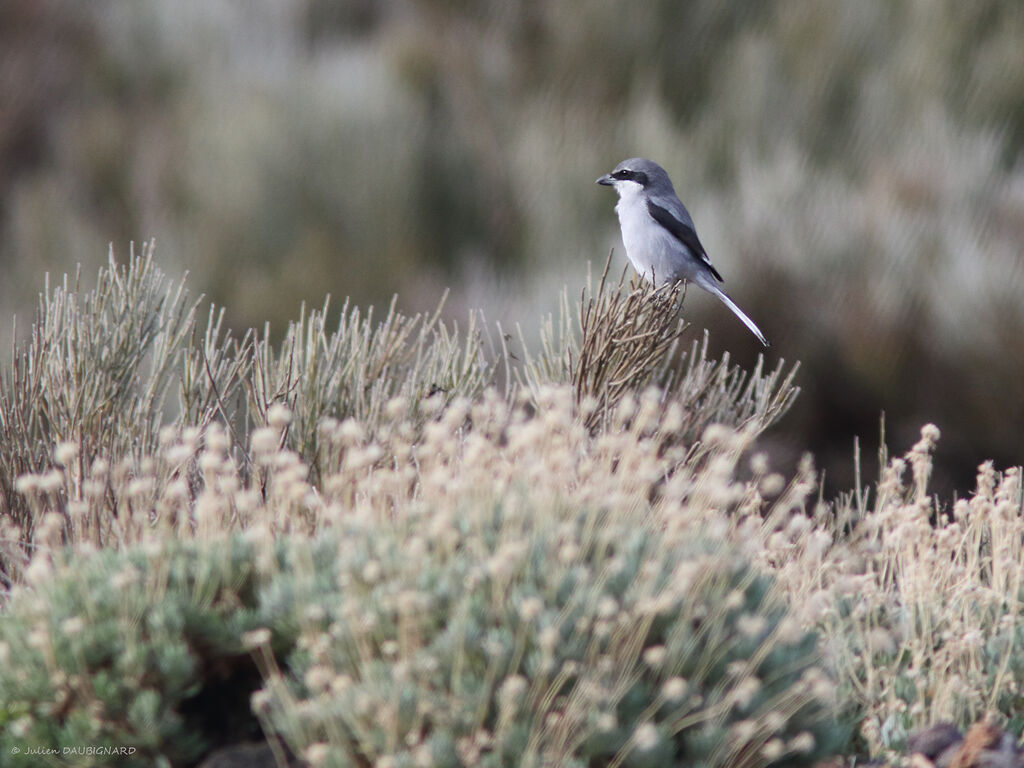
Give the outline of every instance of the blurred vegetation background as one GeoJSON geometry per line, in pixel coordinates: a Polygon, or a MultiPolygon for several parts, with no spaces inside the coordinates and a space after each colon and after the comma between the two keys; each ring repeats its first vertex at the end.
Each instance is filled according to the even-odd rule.
{"type": "MultiPolygon", "coordinates": [[[[970,489],[978,463],[1018,464],[1024,455],[1024,7],[1016,0],[755,1],[489,0],[179,0],[175,2],[4,0],[0,8],[0,306],[7,341],[14,312],[27,332],[45,271],[58,275],[82,263],[89,285],[112,247],[126,258],[130,242],[155,238],[160,266],[227,309],[230,326],[284,329],[303,301],[319,307],[326,293],[380,306],[396,292],[405,312],[432,308],[447,285],[452,318],[480,306],[489,321],[535,329],[541,314],[557,311],[559,290],[582,285],[589,261],[598,269],[610,247],[623,265],[613,195],[592,182],[626,156],[646,155],[667,167],[732,295],[772,339],[767,362],[801,360],[801,397],[770,440],[781,469],[811,449],[834,491],[851,485],[854,435],[871,457],[884,410],[887,441],[908,445],[928,420],[944,432],[936,459],[936,490],[970,489]]],[[[752,366],[760,346],[714,299],[691,291],[685,311],[695,330],[711,328],[712,349],[752,366]]]]}

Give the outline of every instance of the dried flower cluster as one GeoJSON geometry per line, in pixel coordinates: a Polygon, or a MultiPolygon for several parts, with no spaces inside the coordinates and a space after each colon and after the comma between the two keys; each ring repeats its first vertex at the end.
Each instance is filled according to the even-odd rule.
{"type": "MultiPolygon", "coordinates": [[[[815,635],[801,628],[739,542],[767,493],[781,490],[778,476],[756,471],[748,482],[732,478],[757,429],[708,428],[699,462],[676,441],[680,406],[653,390],[624,398],[611,418],[614,430],[593,435],[568,385],[550,386],[511,405],[492,389],[476,400],[424,403],[427,422],[409,419],[409,402],[394,397],[372,436],[356,419],[321,422],[323,482],[316,488],[301,457],[281,445],[293,414],[280,407],[250,441],[251,473],[232,461],[228,432],[213,424],[203,433],[166,431],[144,474],[122,473],[117,466],[86,478],[98,490],[70,522],[48,505],[69,481],[65,470],[55,469],[53,488],[28,475],[21,487],[43,520],[37,529],[38,550],[25,572],[26,588],[51,596],[42,603],[16,596],[17,629],[5,643],[26,661],[24,676],[0,682],[26,712],[18,728],[38,736],[47,705],[38,701],[30,671],[56,655],[78,675],[70,685],[48,677],[44,696],[110,703],[83,682],[95,671],[60,640],[74,624],[85,659],[110,642],[94,632],[126,608],[144,617],[133,642],[160,656],[175,631],[160,618],[161,633],[147,631],[150,622],[177,607],[198,617],[180,629],[186,636],[220,620],[225,605],[247,606],[243,625],[218,631],[224,645],[253,652],[266,682],[253,701],[264,725],[313,764],[550,765],[656,765],[668,760],[689,760],[717,766],[806,765],[844,740],[833,719],[834,688],[821,666],[815,635]],[[115,536],[136,544],[127,563],[88,565],[115,536]],[[120,505],[116,528],[89,527],[111,495],[120,505]],[[287,676],[271,647],[298,626],[287,676]],[[202,582],[213,603],[189,606],[202,582]],[[80,541],[72,550],[58,547],[63,532],[80,541]],[[71,593],[62,614],[49,603],[71,593]],[[182,558],[181,540],[196,542],[182,558]],[[145,607],[161,593],[160,607],[145,607]]],[[[135,740],[139,723],[90,719],[93,734],[135,740]]],[[[118,663],[128,688],[143,682],[118,663]]],[[[191,671],[198,661],[179,660],[191,671]]]]}
{"type": "Polygon", "coordinates": [[[926,425],[917,444],[902,458],[894,458],[886,465],[872,498],[851,496],[827,508],[820,508],[798,526],[790,524],[768,538],[763,558],[773,567],[805,625],[821,629],[847,697],[862,713],[862,733],[875,753],[903,747],[910,732],[944,719],[967,725],[988,714],[1003,713],[1017,733],[1021,726],[1019,701],[1024,675],[1019,649],[1024,636],[1019,617],[1024,603],[1024,510],[1020,468],[997,474],[989,463],[980,467],[975,494],[948,507],[927,493],[931,454],[940,436],[935,425],[926,425]]]}

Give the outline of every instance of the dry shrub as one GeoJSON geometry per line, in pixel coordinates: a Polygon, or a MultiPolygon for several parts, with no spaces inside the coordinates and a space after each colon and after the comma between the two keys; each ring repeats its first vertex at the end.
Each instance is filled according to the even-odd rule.
{"type": "Polygon", "coordinates": [[[573,306],[567,291],[563,291],[557,331],[552,317],[542,324],[539,354],[530,353],[520,331],[525,360],[515,371],[520,385],[536,400],[538,391],[546,384],[569,383],[592,431],[607,430],[617,407],[651,385],[660,389],[666,408],[671,401],[681,404],[685,424],[680,431],[681,440],[693,444],[709,424],[752,425],[760,432],[781,418],[795,401],[800,389],[794,385],[798,365],[787,368],[782,358],[771,372],[765,374],[763,355],[749,372],[731,364],[728,352],[719,360],[707,359],[708,337],[684,347],[681,337],[687,326],[680,316],[686,286],[680,284],[655,288],[645,282],[625,284],[625,270],[614,287],[607,282],[611,261],[610,253],[595,291],[590,284],[582,290],[578,304],[573,306]]]}
{"type": "MultiPolygon", "coordinates": [[[[170,540],[222,540],[239,530],[258,546],[359,529],[365,543],[384,530],[415,550],[415,534],[469,537],[497,567],[530,531],[542,529],[565,546],[536,560],[573,557],[573,538],[557,524],[585,514],[584,531],[637,529],[665,548],[702,538],[774,576],[776,593],[792,606],[800,630],[817,630],[824,639],[820,651],[834,673],[842,716],[859,722],[863,751],[878,755],[901,748],[910,730],[943,718],[965,726],[992,712],[1019,734],[1024,667],[1016,650],[1024,641],[1019,619],[1024,595],[1024,507],[1020,471],[981,467],[975,495],[946,506],[928,492],[937,430],[929,425],[906,456],[888,461],[878,483],[826,505],[809,458],[790,482],[771,471],[765,455],[747,457],[758,436],[793,403],[795,370],[747,371],[707,358],[705,345],[680,352],[675,294],[601,283],[574,315],[565,299],[558,334],[549,326],[539,355],[526,358],[508,392],[487,385],[494,368],[475,327],[464,337],[435,317],[404,318],[392,310],[381,324],[347,309],[335,334],[326,333],[324,313],[304,314],[276,353],[264,340],[234,345],[211,316],[205,336],[195,329],[195,309],[178,287],[162,283],[147,257],[104,274],[91,295],[65,288],[45,293],[31,343],[15,352],[13,370],[0,379],[0,426],[9,449],[0,454],[0,559],[9,582],[43,583],[56,565],[91,550],[131,548],[170,540]],[[181,394],[178,418],[164,420],[175,383],[181,394]],[[502,515],[493,536],[478,534],[497,509],[502,515]]],[[[767,753],[747,759],[768,761],[790,742],[761,728],[767,753]]]]}
{"type": "Polygon", "coordinates": [[[862,737],[873,754],[902,749],[910,732],[940,721],[953,721],[965,727],[987,715],[995,715],[1017,735],[1024,725],[1021,715],[1024,669],[1019,652],[1024,635],[1019,618],[1024,604],[1024,507],[1020,467],[997,473],[989,463],[980,467],[976,491],[971,498],[956,500],[950,508],[927,492],[939,430],[927,424],[918,443],[905,456],[889,460],[874,491],[849,494],[832,505],[817,505],[810,515],[768,522],[763,556],[778,575],[805,625],[821,629],[847,704],[861,721],[862,737]]]}
{"type": "MultiPolygon", "coordinates": [[[[95,672],[79,658],[108,652],[106,629],[130,615],[156,659],[216,637],[216,656],[229,656],[257,615],[269,622],[260,645],[268,689],[256,699],[268,731],[280,731],[312,764],[329,754],[336,765],[435,752],[452,765],[517,765],[521,755],[546,765],[655,765],[675,758],[726,767],[806,764],[844,739],[831,717],[833,688],[822,671],[813,636],[796,624],[770,576],[751,566],[753,537],[738,534],[781,480],[757,467],[751,481],[736,482],[734,471],[757,432],[709,428],[705,461],[694,463],[672,437],[681,424],[677,408],[662,409],[654,388],[618,406],[607,432],[592,434],[568,384],[543,388],[536,408],[528,396],[510,404],[495,390],[445,403],[441,394],[423,404],[425,423],[403,396],[388,401],[373,432],[353,418],[321,422],[323,482],[311,483],[309,465],[282,444],[293,414],[277,406],[250,439],[251,471],[232,459],[231,438],[222,427],[164,432],[157,452],[130,473],[113,466],[86,481],[91,491],[61,514],[47,511],[72,486],[65,467],[22,478],[20,488],[39,517],[35,553],[0,644],[25,662],[24,672],[0,678],[18,733],[0,728],[0,743],[14,743],[20,733],[75,734],[39,716],[53,695],[87,703],[103,699],[84,682],[95,672]],[[126,563],[89,557],[102,535],[116,539],[139,575],[129,583],[113,577],[126,563]],[[286,682],[265,644],[293,634],[300,627],[295,657],[287,663],[300,676],[286,682]],[[53,675],[28,638],[46,636],[64,673],[53,675]],[[150,622],[180,609],[184,624],[148,631],[150,622]],[[91,574],[86,596],[75,564],[85,557],[91,574]],[[30,590],[46,594],[54,609],[42,609],[30,590]],[[70,625],[82,627],[78,639],[66,637],[70,625]],[[163,591],[168,571],[178,586],[163,591]]],[[[131,706],[128,718],[88,715],[89,732],[113,741],[124,733],[157,755],[174,741],[142,728],[148,712],[175,712],[182,690],[150,675],[142,704],[131,706]]],[[[103,673],[135,693],[137,664],[103,673]]]]}
{"type": "Polygon", "coordinates": [[[575,354],[572,348],[566,350],[568,371],[578,403],[592,398],[594,402],[586,423],[593,428],[604,424],[612,407],[619,402],[625,393],[644,389],[672,355],[686,326],[678,315],[686,287],[680,284],[655,288],[643,281],[634,283],[624,293],[624,271],[615,290],[606,291],[607,276],[611,261],[609,255],[595,295],[589,297],[584,289],[580,302],[580,342],[575,354]]]}

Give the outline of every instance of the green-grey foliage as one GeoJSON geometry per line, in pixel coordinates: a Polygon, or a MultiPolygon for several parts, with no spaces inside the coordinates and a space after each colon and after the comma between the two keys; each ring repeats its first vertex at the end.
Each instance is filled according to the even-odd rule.
{"type": "Polygon", "coordinates": [[[30,746],[54,750],[56,755],[42,756],[33,765],[131,766],[146,767],[190,764],[224,738],[249,739],[260,732],[248,712],[248,693],[260,678],[242,641],[245,632],[272,624],[277,647],[286,647],[296,628],[271,605],[274,621],[261,611],[261,588],[265,582],[256,569],[253,546],[238,539],[186,544],[172,541],[119,552],[107,550],[92,554],[63,552],[65,559],[30,588],[16,591],[0,623],[0,749],[5,756],[30,746]],[[64,748],[98,747],[100,753],[67,756],[64,748]],[[110,748],[132,750],[111,755],[110,748]]]}
{"type": "Polygon", "coordinates": [[[354,418],[371,428],[381,420],[383,406],[392,398],[401,396],[415,405],[437,393],[446,400],[459,396],[476,396],[491,382],[496,365],[485,358],[475,316],[471,315],[465,336],[439,319],[444,299],[433,313],[407,316],[397,312],[394,299],[383,319],[376,322],[372,306],[365,313],[345,302],[336,332],[326,331],[329,302],[320,311],[302,312],[299,320],[290,324],[281,348],[275,349],[267,334],[255,344],[253,372],[247,383],[251,412],[256,423],[266,423],[270,407],[276,403],[286,404],[293,415],[287,443],[320,471],[318,427],[325,418],[343,419],[354,418]]]}
{"type": "MultiPolygon", "coordinates": [[[[48,280],[28,340],[14,346],[10,367],[0,371],[0,517],[14,523],[29,540],[36,517],[30,503],[16,487],[19,476],[42,473],[54,465],[56,446],[70,445],[74,463],[69,481],[52,491],[61,504],[81,499],[97,459],[135,475],[142,460],[155,454],[163,426],[203,428],[215,419],[235,432],[235,446],[244,445],[253,429],[265,425],[273,404],[287,404],[293,417],[286,443],[319,471],[317,425],[325,418],[359,418],[372,428],[389,398],[402,395],[414,404],[437,392],[446,398],[477,395],[492,379],[496,364],[483,356],[483,333],[472,314],[466,333],[440,319],[440,308],[428,315],[403,316],[393,303],[382,321],[345,304],[335,333],[325,331],[328,304],[291,324],[279,348],[250,331],[238,342],[223,326],[223,313],[211,306],[204,327],[199,314],[200,299],[189,298],[184,281],[173,283],[155,265],[152,243],[120,265],[112,254],[91,288],[85,287],[80,274],[51,289],[48,280]]],[[[249,456],[237,451],[234,457],[248,466],[249,456]]],[[[0,568],[7,581],[14,578],[9,566],[0,568]]]]}
{"type": "Polygon", "coordinates": [[[839,671],[838,694],[874,751],[904,749],[911,733],[940,721],[952,721],[965,730],[984,717],[1003,722],[1008,732],[1019,735],[1024,726],[1021,691],[1024,687],[1024,667],[1019,650],[1024,634],[1018,617],[1024,600],[1024,492],[1020,467],[997,473],[989,462],[979,468],[975,493],[946,507],[928,494],[932,452],[936,449],[940,430],[927,424],[918,443],[908,453],[885,462],[877,485],[839,500],[828,515],[836,540],[814,554],[812,561],[820,573],[841,573],[826,609],[810,610],[839,671]]]}
{"type": "Polygon", "coordinates": [[[317,766],[433,764],[439,766],[653,766],[665,764],[725,767],[810,764],[845,742],[845,730],[832,719],[826,693],[830,687],[818,665],[815,638],[795,626],[765,576],[757,573],[731,548],[667,536],[657,528],[595,512],[517,508],[467,509],[464,519],[443,523],[427,515],[395,525],[352,522],[334,538],[337,595],[323,600],[305,625],[288,679],[271,674],[266,691],[256,696],[265,725],[317,766]]]}
{"type": "MultiPolygon", "coordinates": [[[[267,733],[310,757],[322,741],[330,745],[328,765],[361,765],[387,754],[399,760],[428,750],[438,765],[661,765],[665,760],[697,766],[807,765],[835,748],[846,732],[831,721],[813,636],[795,628],[767,580],[727,546],[677,541],[668,547],[657,529],[614,523],[601,514],[497,509],[477,513],[463,526],[447,530],[425,518],[411,528],[353,524],[315,541],[297,536],[278,543],[257,537],[142,545],[122,552],[58,553],[52,573],[36,573],[31,588],[16,589],[0,629],[0,750],[37,743],[59,751],[80,744],[134,749],[115,762],[131,767],[188,763],[222,742],[253,737],[249,696],[260,684],[257,665],[266,677],[252,701],[267,733]]],[[[51,761],[54,765],[100,766],[112,762],[103,752],[51,761]]]]}
{"type": "Polygon", "coordinates": [[[107,461],[138,460],[154,452],[162,425],[174,418],[173,395],[178,394],[182,414],[192,425],[203,426],[218,411],[225,420],[235,416],[226,406],[239,382],[239,346],[221,328],[221,317],[211,309],[205,334],[199,330],[197,318],[198,301],[188,297],[183,282],[174,285],[156,267],[151,243],[138,256],[132,251],[126,264],[115,263],[112,251],[107,267],[100,269],[94,289],[83,287],[80,271],[72,284],[67,278],[51,289],[48,279],[28,341],[14,346],[10,368],[0,369],[0,442],[4,446],[0,463],[0,509],[29,531],[34,523],[14,487],[19,475],[41,472],[52,464],[54,447],[65,442],[75,446],[75,476],[78,486],[96,457],[107,461]]]}

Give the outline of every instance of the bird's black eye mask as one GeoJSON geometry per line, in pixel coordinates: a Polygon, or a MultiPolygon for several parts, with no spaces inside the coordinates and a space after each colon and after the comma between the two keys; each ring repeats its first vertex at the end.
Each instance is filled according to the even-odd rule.
{"type": "Polygon", "coordinates": [[[616,171],[611,174],[612,178],[616,180],[627,180],[636,182],[642,186],[646,186],[648,182],[648,178],[645,173],[637,171],[631,171],[627,169],[616,171]]]}

